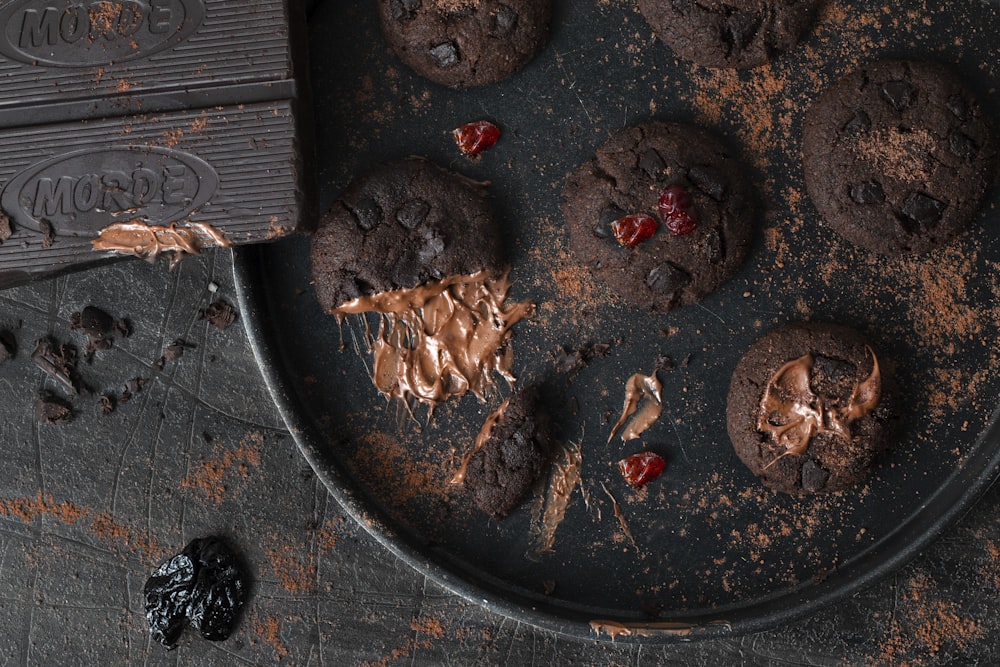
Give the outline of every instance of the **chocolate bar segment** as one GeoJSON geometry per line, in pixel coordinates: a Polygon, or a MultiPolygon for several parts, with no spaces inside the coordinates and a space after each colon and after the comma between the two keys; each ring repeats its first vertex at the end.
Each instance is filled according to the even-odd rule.
{"type": "Polygon", "coordinates": [[[1,9],[0,74],[15,92],[0,102],[0,204],[11,233],[0,238],[0,288],[126,254],[153,259],[162,252],[176,257],[206,248],[272,240],[314,225],[310,112],[301,33],[305,26],[301,11],[280,2],[229,3],[179,0],[72,3],[36,1],[12,2],[1,9]]]}

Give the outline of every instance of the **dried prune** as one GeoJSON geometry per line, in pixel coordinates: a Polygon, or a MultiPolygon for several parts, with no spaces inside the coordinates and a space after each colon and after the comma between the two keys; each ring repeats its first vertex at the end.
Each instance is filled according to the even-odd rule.
{"type": "Polygon", "coordinates": [[[225,541],[216,536],[192,540],[182,552],[161,563],[148,579],[144,588],[145,608],[151,636],[167,648],[173,649],[182,632],[185,622],[190,622],[206,640],[219,641],[228,638],[237,622],[248,591],[248,579],[237,556],[225,541]]]}

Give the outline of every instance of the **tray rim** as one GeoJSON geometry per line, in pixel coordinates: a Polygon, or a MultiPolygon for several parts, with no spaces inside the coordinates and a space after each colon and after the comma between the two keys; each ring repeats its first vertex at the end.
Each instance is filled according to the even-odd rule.
{"type": "Polygon", "coordinates": [[[236,294],[248,340],[270,396],[302,455],[333,498],[374,540],[406,564],[450,592],[507,618],[575,639],[661,644],[739,636],[770,629],[804,618],[878,582],[911,561],[974,506],[1000,476],[1000,407],[995,409],[972,451],[932,494],[895,529],[821,582],[810,582],[783,589],[750,603],[740,602],[711,613],[700,611],[669,620],[681,627],[664,628],[630,618],[599,618],[558,605],[544,605],[526,595],[520,599],[483,581],[476,582],[414,538],[395,528],[391,519],[369,505],[351,488],[348,475],[323,457],[322,445],[314,427],[302,414],[294,395],[294,383],[280,363],[274,337],[267,324],[266,288],[259,279],[262,255],[270,248],[280,248],[280,243],[233,249],[233,271],[236,294]],[[631,635],[601,631],[595,621],[633,630],[631,635]],[[738,613],[727,615],[726,608],[738,613]]]}

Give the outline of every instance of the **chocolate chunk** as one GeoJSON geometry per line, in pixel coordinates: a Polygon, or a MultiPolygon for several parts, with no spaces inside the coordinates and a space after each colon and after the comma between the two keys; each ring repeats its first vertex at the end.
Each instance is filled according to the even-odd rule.
{"type": "Polygon", "coordinates": [[[761,25],[762,17],[754,12],[736,10],[728,16],[724,22],[721,37],[727,54],[742,52],[752,43],[761,25]]]}
{"type": "Polygon", "coordinates": [[[909,108],[915,101],[917,92],[916,88],[910,83],[904,80],[892,80],[883,84],[881,91],[882,96],[898,111],[903,111],[909,108]]]}
{"type": "Polygon", "coordinates": [[[914,192],[905,200],[901,213],[909,220],[924,229],[931,227],[939,221],[948,205],[921,192],[914,192]]]}
{"type": "Polygon", "coordinates": [[[978,152],[978,147],[973,139],[961,132],[956,130],[949,135],[949,150],[955,155],[964,159],[972,159],[978,152]]]}
{"type": "Polygon", "coordinates": [[[16,340],[13,334],[9,331],[0,331],[0,363],[4,363],[12,359],[16,353],[16,340]]]}
{"type": "Polygon", "coordinates": [[[682,289],[691,282],[691,278],[690,274],[669,262],[664,262],[651,269],[646,278],[646,285],[655,292],[666,294],[674,293],[682,289]]]}
{"type": "Polygon", "coordinates": [[[420,8],[421,0],[390,0],[390,6],[393,18],[398,21],[404,21],[412,19],[416,11],[420,8]]]}
{"type": "Polygon", "coordinates": [[[398,258],[390,273],[390,278],[393,283],[403,285],[418,284],[423,281],[420,279],[423,263],[417,253],[411,250],[405,250],[402,255],[398,258]]]}
{"type": "Polygon", "coordinates": [[[220,331],[225,330],[234,323],[237,318],[238,313],[234,307],[222,300],[216,300],[207,307],[201,310],[198,319],[207,320],[220,331]]]}
{"type": "Polygon", "coordinates": [[[598,224],[594,227],[593,232],[596,237],[601,238],[610,238],[612,234],[611,230],[611,226],[613,222],[628,214],[624,211],[615,205],[610,203],[602,210],[598,224]]]}
{"type": "Polygon", "coordinates": [[[428,230],[424,237],[424,244],[417,253],[417,257],[421,263],[428,264],[443,253],[446,247],[444,239],[434,230],[428,230]]]}
{"type": "Polygon", "coordinates": [[[885,194],[881,184],[876,181],[868,181],[852,185],[850,189],[850,196],[853,201],[860,204],[875,204],[885,202],[885,194]]]}
{"type": "Polygon", "coordinates": [[[448,41],[439,44],[431,48],[429,53],[435,61],[438,66],[444,68],[455,67],[460,61],[460,57],[458,47],[454,42],[448,41]]]}
{"type": "Polygon", "coordinates": [[[516,11],[507,5],[501,4],[494,15],[491,24],[491,34],[497,37],[506,37],[513,33],[518,21],[518,15],[516,11]]]}
{"type": "Polygon", "coordinates": [[[968,103],[961,95],[956,94],[949,96],[946,106],[956,118],[963,122],[968,121],[971,117],[970,108],[968,103]]]}
{"type": "Polygon", "coordinates": [[[815,394],[833,397],[838,397],[844,402],[849,400],[854,389],[857,373],[853,364],[843,360],[821,355],[815,355],[810,380],[810,387],[815,394]]]}
{"type": "Polygon", "coordinates": [[[649,177],[655,180],[662,180],[665,175],[666,163],[656,150],[652,148],[648,148],[641,154],[638,167],[649,177]]]}
{"type": "Polygon", "coordinates": [[[88,305],[80,312],[71,315],[71,329],[75,331],[79,331],[88,336],[96,338],[102,337],[110,333],[114,325],[114,318],[104,311],[92,305],[88,305]]]}
{"type": "Polygon", "coordinates": [[[365,231],[369,231],[382,222],[384,215],[382,209],[372,197],[367,197],[360,200],[354,208],[352,212],[355,216],[356,222],[359,228],[365,231]]]}
{"type": "Polygon", "coordinates": [[[801,472],[801,483],[803,490],[811,492],[820,491],[824,488],[830,475],[819,465],[810,459],[803,464],[801,472]]]}
{"type": "Polygon", "coordinates": [[[396,220],[405,228],[410,230],[414,229],[424,222],[431,208],[427,202],[419,199],[414,199],[407,202],[396,211],[396,220]]]}
{"type": "Polygon", "coordinates": [[[715,201],[721,202],[725,196],[725,188],[724,179],[717,169],[709,166],[699,165],[695,165],[688,170],[688,178],[695,187],[706,194],[715,201]]]}
{"type": "Polygon", "coordinates": [[[721,261],[724,257],[723,241],[718,229],[712,228],[705,236],[702,242],[703,248],[709,263],[715,264],[721,261]]]}
{"type": "Polygon", "coordinates": [[[870,117],[864,110],[858,109],[842,128],[842,130],[845,134],[854,135],[866,133],[871,129],[872,122],[870,117]]]}
{"type": "Polygon", "coordinates": [[[45,393],[36,400],[35,407],[35,417],[38,424],[61,425],[72,422],[75,416],[71,404],[64,400],[51,394],[45,393]]]}

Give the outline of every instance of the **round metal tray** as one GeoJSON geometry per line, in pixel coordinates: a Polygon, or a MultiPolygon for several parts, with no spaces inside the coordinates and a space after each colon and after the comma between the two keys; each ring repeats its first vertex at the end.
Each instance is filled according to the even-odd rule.
{"type": "Polygon", "coordinates": [[[430,420],[410,417],[378,396],[356,344],[362,330],[322,313],[312,293],[307,237],[237,251],[236,270],[244,321],[270,390],[305,457],[344,508],[399,557],[449,589],[520,621],[576,637],[658,642],[756,631],[789,621],[861,588],[913,556],[969,507],[994,480],[1000,461],[996,414],[1000,383],[1000,280],[996,279],[1000,250],[996,187],[968,233],[946,248],[921,257],[885,260],[852,246],[823,226],[804,191],[798,153],[802,113],[831,80],[865,61],[891,57],[932,58],[949,64],[975,89],[992,117],[1000,117],[996,42],[1000,20],[995,5],[973,2],[928,9],[923,2],[899,2],[887,13],[879,3],[831,1],[806,42],[768,67],[746,72],[714,71],[677,61],[628,3],[556,3],[551,44],[526,70],[499,85],[463,91],[447,90],[414,76],[386,51],[371,3],[322,3],[311,15],[310,48],[322,209],[328,206],[352,177],[380,161],[418,153],[478,180],[486,180],[505,232],[515,298],[536,301],[539,314],[516,328],[515,369],[521,382],[542,381],[562,439],[583,446],[582,487],[574,491],[551,553],[539,553],[531,534],[540,510],[541,490],[501,523],[476,512],[448,479],[498,400],[483,405],[471,396],[443,404],[430,420]],[[652,118],[698,123],[712,130],[742,159],[758,188],[758,229],[749,259],[736,277],[701,303],[663,316],[634,311],[592,282],[574,261],[558,208],[563,177],[592,155],[611,130],[652,118]],[[799,499],[768,492],[733,455],[725,429],[725,395],[733,365],[752,342],[777,325],[803,319],[849,323],[867,334],[904,391],[901,438],[871,480],[844,494],[799,499]],[[665,416],[636,443],[607,442],[630,374],[651,372],[665,355],[675,363],[658,374],[664,385],[665,416]],[[505,131],[500,143],[475,163],[459,156],[448,133],[453,127],[481,117],[495,121],[505,131]],[[617,459],[645,447],[668,458],[667,473],[638,493],[627,487],[614,466],[617,459]],[[559,371],[555,353],[587,343],[610,345],[571,375],[559,371]]]}

